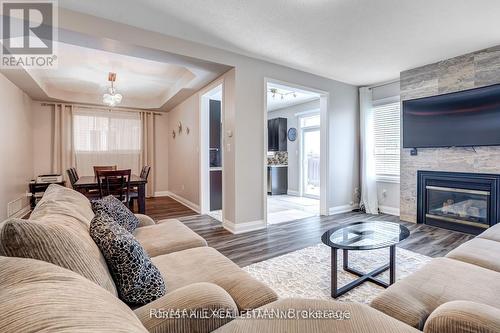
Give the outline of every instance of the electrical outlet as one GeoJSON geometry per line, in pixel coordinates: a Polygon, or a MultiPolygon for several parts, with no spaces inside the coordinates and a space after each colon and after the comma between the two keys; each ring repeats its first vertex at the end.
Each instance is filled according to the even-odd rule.
{"type": "Polygon", "coordinates": [[[186,185],[182,184],[181,189],[183,192],[185,190],[185,186],[186,185]]]}

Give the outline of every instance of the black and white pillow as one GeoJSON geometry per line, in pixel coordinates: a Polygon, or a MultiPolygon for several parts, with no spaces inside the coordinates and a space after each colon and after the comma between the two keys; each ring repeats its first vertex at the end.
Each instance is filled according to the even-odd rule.
{"type": "Polygon", "coordinates": [[[91,222],[90,229],[90,234],[104,256],[117,288],[120,299],[127,303],[139,305],[146,304],[164,295],[166,291],[165,283],[161,274],[157,267],[153,264],[146,252],[132,234],[113,220],[112,218],[104,213],[97,213],[91,222]]]}
{"type": "Polygon", "coordinates": [[[92,209],[94,212],[96,214],[104,212],[114,220],[128,231],[132,233],[137,227],[139,223],[138,219],[120,200],[110,194],[102,199],[92,201],[92,209]]]}

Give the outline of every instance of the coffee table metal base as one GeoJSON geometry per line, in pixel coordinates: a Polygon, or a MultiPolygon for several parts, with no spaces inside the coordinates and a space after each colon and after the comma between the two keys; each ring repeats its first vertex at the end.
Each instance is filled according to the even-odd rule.
{"type": "Polygon", "coordinates": [[[386,288],[395,282],[395,262],[396,246],[394,245],[390,247],[389,263],[370,272],[364,273],[349,267],[348,256],[348,250],[343,249],[343,270],[358,276],[359,278],[339,288],[337,287],[338,279],[338,271],[337,264],[338,260],[337,255],[337,248],[331,247],[331,295],[334,299],[349,291],[363,283],[369,281],[386,288]],[[375,277],[386,271],[389,270],[389,283],[383,281],[375,277]]]}

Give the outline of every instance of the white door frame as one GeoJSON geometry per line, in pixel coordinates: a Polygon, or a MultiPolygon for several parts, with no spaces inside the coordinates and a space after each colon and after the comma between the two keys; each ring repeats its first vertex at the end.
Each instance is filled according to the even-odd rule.
{"type": "Polygon", "coordinates": [[[267,102],[267,89],[268,83],[273,83],[285,85],[290,87],[317,93],[320,95],[320,214],[325,216],[329,215],[329,163],[330,158],[329,153],[329,121],[328,110],[330,94],[328,92],[275,79],[265,77],[263,87],[264,100],[263,107],[263,117],[264,133],[261,134],[264,136],[263,155],[263,196],[264,222],[267,226],[267,162],[268,138],[267,135],[268,127],[267,123],[268,119],[267,102]]]}
{"type": "MultiPolygon", "coordinates": [[[[226,132],[224,130],[225,122],[224,120],[225,108],[224,98],[225,94],[224,80],[222,78],[213,82],[204,88],[199,93],[199,103],[200,144],[199,148],[200,164],[200,187],[199,191],[200,201],[200,214],[206,214],[210,212],[210,177],[209,146],[209,98],[204,95],[208,94],[211,91],[220,86],[222,87],[221,110],[221,119],[222,121],[221,134],[226,132]]],[[[224,152],[224,143],[221,141],[222,182],[222,221],[224,221],[224,185],[225,181],[224,160],[223,156],[224,152]]],[[[223,134],[221,139],[223,141],[223,134]]]]}
{"type": "MultiPolygon", "coordinates": [[[[299,153],[300,171],[300,187],[299,185],[300,191],[300,195],[309,198],[318,199],[318,196],[311,195],[305,193],[305,189],[304,187],[305,183],[304,160],[304,132],[310,132],[319,130],[321,135],[321,126],[313,126],[311,127],[300,127],[300,145],[299,149],[300,149],[299,153]]],[[[304,115],[305,116],[299,117],[299,124],[302,117],[308,117],[304,115]]],[[[320,156],[320,164],[321,162],[321,155],[320,156]]],[[[320,191],[321,189],[321,183],[320,185],[320,191]]],[[[321,150],[320,153],[321,154],[321,150]]]]}

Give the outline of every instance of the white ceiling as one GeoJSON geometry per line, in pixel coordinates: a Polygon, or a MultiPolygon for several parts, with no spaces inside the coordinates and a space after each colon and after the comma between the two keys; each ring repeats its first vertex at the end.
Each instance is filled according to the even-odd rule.
{"type": "Polygon", "coordinates": [[[275,83],[268,83],[267,88],[267,108],[268,112],[273,111],[287,107],[308,102],[319,98],[321,96],[319,94],[303,90],[298,89],[275,83]],[[272,92],[270,90],[276,88],[277,92],[274,97],[272,92]]]}
{"type": "Polygon", "coordinates": [[[58,63],[56,68],[48,69],[40,69],[26,68],[22,70],[0,70],[8,78],[36,100],[61,101],[75,103],[103,105],[102,96],[109,89],[108,73],[113,72],[117,74],[114,86],[118,92],[124,96],[118,107],[149,109],[168,111],[198,90],[226,71],[230,67],[212,63],[202,63],[197,60],[185,58],[174,58],[169,54],[155,54],[155,60],[151,60],[151,53],[150,49],[133,48],[123,45],[124,53],[111,52],[107,50],[57,42],[58,63]],[[125,54],[134,51],[135,56],[125,54]]]}
{"type": "Polygon", "coordinates": [[[500,1],[496,0],[287,0],[145,0],[141,1],[127,0],[59,0],[60,6],[143,28],[268,60],[327,77],[358,85],[370,84],[397,78],[401,71],[495,45],[500,44],[500,1]]]}

